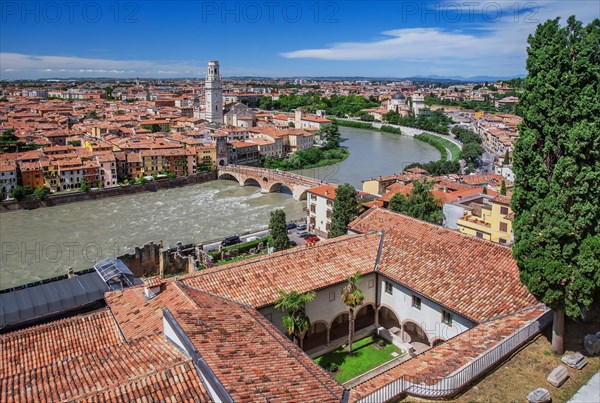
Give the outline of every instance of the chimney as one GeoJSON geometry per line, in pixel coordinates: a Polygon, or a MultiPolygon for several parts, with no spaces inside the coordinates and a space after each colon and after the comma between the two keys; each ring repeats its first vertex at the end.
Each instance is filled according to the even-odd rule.
{"type": "Polygon", "coordinates": [[[457,200],[460,201],[462,200],[462,196],[458,195],[460,196],[457,196],[457,200]]]}
{"type": "Polygon", "coordinates": [[[157,296],[161,291],[161,280],[158,276],[155,276],[144,279],[144,295],[147,299],[151,299],[157,296]]]}
{"type": "Polygon", "coordinates": [[[68,278],[73,278],[74,276],[74,269],[71,267],[69,267],[67,271],[67,274],[68,278]]]}

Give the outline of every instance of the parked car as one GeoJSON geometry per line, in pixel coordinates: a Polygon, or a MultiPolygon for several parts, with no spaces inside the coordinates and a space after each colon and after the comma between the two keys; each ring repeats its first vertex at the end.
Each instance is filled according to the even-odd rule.
{"type": "Polygon", "coordinates": [[[297,245],[297,243],[295,241],[291,240],[289,240],[289,243],[288,243],[290,247],[296,247],[297,245]]]}
{"type": "Polygon", "coordinates": [[[241,243],[241,241],[239,235],[235,235],[226,238],[221,242],[221,246],[225,247],[228,246],[235,245],[241,243]]]}
{"type": "Polygon", "coordinates": [[[298,236],[303,238],[308,236],[310,235],[308,231],[306,230],[298,230],[297,233],[298,236]]]}
{"type": "Polygon", "coordinates": [[[257,236],[251,236],[247,238],[246,238],[245,242],[250,242],[255,241],[259,239],[261,239],[257,236]]]}
{"type": "Polygon", "coordinates": [[[297,228],[298,231],[302,231],[307,229],[307,224],[303,223],[302,224],[298,224],[296,228],[297,228]]]}
{"type": "Polygon", "coordinates": [[[288,231],[293,229],[297,227],[298,226],[294,223],[288,223],[286,226],[286,228],[288,231]]]}
{"type": "Polygon", "coordinates": [[[321,241],[319,237],[315,235],[309,234],[310,235],[305,238],[307,243],[313,243],[321,241]]]}

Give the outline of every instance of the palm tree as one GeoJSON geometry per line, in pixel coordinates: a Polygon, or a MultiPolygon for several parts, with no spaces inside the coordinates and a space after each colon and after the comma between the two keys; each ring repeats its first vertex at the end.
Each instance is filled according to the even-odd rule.
{"type": "Polygon", "coordinates": [[[300,294],[295,291],[287,292],[284,289],[279,291],[280,296],[275,303],[275,308],[279,310],[287,312],[287,316],[282,317],[282,324],[297,345],[300,345],[300,335],[305,331],[310,328],[310,321],[305,312],[305,304],[313,300],[315,296],[315,293],[311,291],[303,294],[300,294]]]}
{"type": "Polygon", "coordinates": [[[364,295],[358,286],[361,277],[358,271],[356,274],[352,275],[347,278],[347,284],[342,289],[341,294],[341,298],[344,304],[348,307],[349,313],[349,341],[348,346],[349,354],[352,354],[352,342],[354,334],[354,310],[364,302],[364,295]]]}

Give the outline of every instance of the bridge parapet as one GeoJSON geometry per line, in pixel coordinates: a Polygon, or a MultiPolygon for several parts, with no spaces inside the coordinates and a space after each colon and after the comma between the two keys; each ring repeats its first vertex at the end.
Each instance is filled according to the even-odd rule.
{"type": "Polygon", "coordinates": [[[252,185],[261,187],[261,192],[265,193],[278,192],[284,187],[290,189],[295,200],[302,200],[306,198],[306,190],[315,187],[327,184],[326,182],[316,179],[284,171],[271,169],[236,165],[228,165],[218,167],[218,179],[234,179],[242,186],[252,185]]]}

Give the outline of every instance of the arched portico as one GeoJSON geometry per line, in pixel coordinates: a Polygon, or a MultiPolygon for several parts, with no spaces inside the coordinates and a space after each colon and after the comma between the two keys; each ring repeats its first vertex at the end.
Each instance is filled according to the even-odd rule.
{"type": "Polygon", "coordinates": [[[398,317],[392,309],[384,305],[379,307],[378,314],[378,324],[386,329],[397,328],[399,329],[401,326],[400,321],[398,317]]]}
{"type": "Polygon", "coordinates": [[[375,324],[375,308],[373,304],[366,304],[359,309],[355,314],[355,331],[363,329],[375,324]]]}
{"type": "Polygon", "coordinates": [[[411,343],[421,343],[430,346],[430,342],[428,337],[426,333],[422,327],[414,321],[410,320],[405,320],[402,324],[403,335],[404,339],[403,341],[411,343]]]}
{"type": "Polygon", "coordinates": [[[304,334],[303,345],[303,350],[308,350],[327,344],[329,341],[329,329],[327,321],[316,321],[311,324],[310,329],[304,334]]]}
{"type": "Polygon", "coordinates": [[[348,312],[344,312],[339,314],[335,317],[331,323],[330,330],[330,341],[333,340],[344,337],[348,337],[349,327],[349,316],[348,312]]]}

